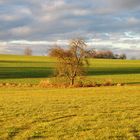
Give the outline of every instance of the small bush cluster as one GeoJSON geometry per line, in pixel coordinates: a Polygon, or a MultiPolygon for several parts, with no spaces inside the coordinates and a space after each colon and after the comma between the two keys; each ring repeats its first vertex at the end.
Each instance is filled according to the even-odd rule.
{"type": "Polygon", "coordinates": [[[33,87],[34,85],[27,83],[24,84],[20,83],[0,83],[0,87],[33,87]]]}
{"type": "Polygon", "coordinates": [[[38,86],[41,87],[45,88],[52,87],[52,85],[49,80],[44,80],[40,81],[40,82],[38,86]]]}
{"type": "Polygon", "coordinates": [[[43,80],[39,82],[41,83],[38,84],[38,87],[47,88],[65,88],[69,87],[69,85],[65,83],[57,82],[47,80],[43,80]]]}
{"type": "Polygon", "coordinates": [[[114,84],[111,79],[107,79],[107,81],[106,79],[102,85],[105,86],[113,86],[114,84]]]}
{"type": "Polygon", "coordinates": [[[99,83],[93,82],[89,80],[78,80],[74,83],[76,84],[71,85],[68,83],[63,81],[63,82],[57,79],[56,81],[52,80],[53,81],[47,80],[41,81],[38,86],[40,87],[47,88],[72,88],[87,87],[94,87],[109,86],[122,86],[125,84],[119,83],[114,84],[111,80],[107,80],[103,83],[99,83]]]}
{"type": "Polygon", "coordinates": [[[40,83],[36,85],[31,84],[27,83],[21,84],[23,83],[0,83],[0,87],[8,87],[6,88],[15,87],[34,87],[49,88],[72,88],[87,87],[94,87],[109,86],[124,86],[124,84],[122,83],[118,83],[114,84],[111,80],[106,80],[105,82],[101,83],[91,82],[93,81],[82,79],[81,81],[81,79],[76,81],[75,84],[71,85],[68,83],[66,79],[60,78],[62,79],[56,78],[54,79],[48,79],[40,81],[40,83]]]}

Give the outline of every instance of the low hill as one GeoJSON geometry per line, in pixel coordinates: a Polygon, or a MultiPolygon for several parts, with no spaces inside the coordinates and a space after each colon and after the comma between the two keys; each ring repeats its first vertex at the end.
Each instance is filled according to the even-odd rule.
{"type": "MultiPolygon", "coordinates": [[[[44,56],[27,56],[7,55],[0,55],[0,82],[21,82],[37,83],[42,79],[50,77],[53,75],[54,65],[58,62],[53,58],[48,57],[44,56]]],[[[87,75],[88,78],[97,82],[101,82],[105,80],[111,79],[114,82],[118,82],[132,84],[140,83],[140,60],[125,60],[105,59],[89,59],[90,65],[87,69],[88,72],[87,75]]]]}

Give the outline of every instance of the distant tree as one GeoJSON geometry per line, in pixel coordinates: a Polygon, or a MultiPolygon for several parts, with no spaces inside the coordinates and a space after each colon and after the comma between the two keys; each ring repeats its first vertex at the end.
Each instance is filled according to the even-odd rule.
{"type": "Polygon", "coordinates": [[[96,50],[92,49],[88,49],[90,50],[86,50],[86,56],[89,58],[96,58],[96,50]]]}
{"type": "Polygon", "coordinates": [[[29,48],[25,48],[24,53],[24,55],[31,56],[32,54],[32,50],[29,48]]]}
{"type": "Polygon", "coordinates": [[[118,54],[114,54],[114,59],[119,59],[120,57],[118,54]]]}
{"type": "Polygon", "coordinates": [[[122,59],[126,59],[127,58],[125,54],[120,54],[119,58],[122,59]]]}
{"type": "Polygon", "coordinates": [[[127,59],[127,58],[126,54],[115,54],[111,51],[107,50],[96,50],[92,49],[90,50],[86,50],[87,56],[89,58],[96,58],[111,59],[127,59]]]}
{"type": "Polygon", "coordinates": [[[68,78],[70,82],[70,83],[72,86],[75,82],[76,77],[84,74],[84,64],[88,64],[88,62],[86,58],[86,54],[85,49],[87,45],[85,43],[83,39],[74,39],[70,41],[69,47],[68,49],[64,49],[57,46],[53,47],[50,51],[50,56],[56,57],[58,61],[56,69],[57,73],[57,76],[64,76],[68,78]]]}
{"type": "Polygon", "coordinates": [[[88,50],[87,53],[87,57],[94,58],[100,58],[113,59],[114,57],[114,55],[112,51],[108,51],[102,50],[103,51],[99,50],[101,51],[97,50],[99,51],[95,50],[88,50]]]}

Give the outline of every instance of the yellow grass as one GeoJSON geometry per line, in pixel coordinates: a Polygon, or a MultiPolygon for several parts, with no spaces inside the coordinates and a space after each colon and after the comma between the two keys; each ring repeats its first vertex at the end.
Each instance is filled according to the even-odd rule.
{"type": "Polygon", "coordinates": [[[119,140],[140,140],[140,86],[124,86],[122,87],[104,87],[88,88],[66,89],[44,89],[34,88],[36,89],[28,88],[1,88],[0,95],[0,139],[3,140],[11,139],[16,140],[40,139],[41,140],[107,140],[119,140]]]}

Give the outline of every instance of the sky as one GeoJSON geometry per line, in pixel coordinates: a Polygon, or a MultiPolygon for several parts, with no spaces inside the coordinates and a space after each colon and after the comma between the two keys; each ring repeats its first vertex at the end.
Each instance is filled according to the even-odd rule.
{"type": "Polygon", "coordinates": [[[33,51],[33,55],[45,55],[48,49],[55,44],[59,45],[63,47],[67,46],[69,40],[75,38],[80,37],[84,38],[89,48],[100,50],[110,50],[114,52],[119,54],[124,53],[130,58],[135,57],[140,59],[140,0],[0,0],[0,54],[23,54],[25,48],[30,47],[33,51]]]}

